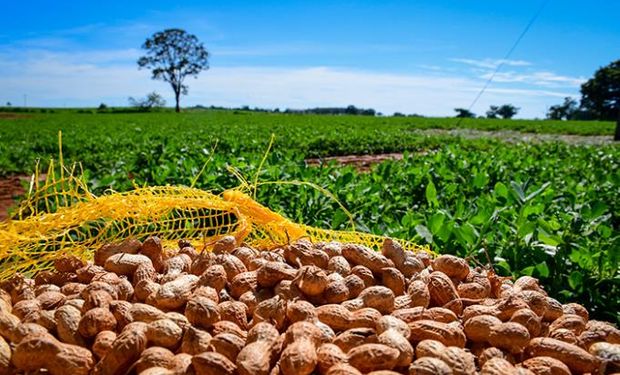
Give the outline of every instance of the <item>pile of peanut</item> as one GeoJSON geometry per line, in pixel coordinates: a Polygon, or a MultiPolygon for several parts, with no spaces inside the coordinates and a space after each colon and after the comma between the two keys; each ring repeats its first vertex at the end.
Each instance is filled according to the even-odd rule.
{"type": "Polygon", "coordinates": [[[0,374],[139,374],[144,375],[185,374],[207,375],[410,374],[455,375],[466,374],[604,374],[620,371],[620,330],[610,324],[589,319],[588,310],[576,303],[562,304],[547,295],[532,276],[511,281],[483,268],[471,268],[465,260],[448,254],[433,259],[426,253],[406,253],[398,243],[387,238],[380,253],[356,244],[298,242],[270,251],[260,251],[236,243],[234,237],[224,237],[209,251],[199,252],[186,241],[179,241],[178,249],[164,249],[158,237],[151,237],[142,242],[130,239],[118,244],[108,244],[95,251],[93,263],[67,257],[55,261],[55,271],[40,272],[33,280],[18,275],[0,284],[0,374]]]}

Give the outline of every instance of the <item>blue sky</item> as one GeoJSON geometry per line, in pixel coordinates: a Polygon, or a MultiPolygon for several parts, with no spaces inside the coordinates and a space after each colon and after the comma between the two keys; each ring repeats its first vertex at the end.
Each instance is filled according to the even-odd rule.
{"type": "MultiPolygon", "coordinates": [[[[195,80],[189,79],[189,95],[182,100],[182,105],[258,106],[272,108],[297,108],[354,104],[389,113],[396,111],[438,116],[452,115],[454,107],[467,107],[543,1],[372,1],[324,2],[269,1],[255,2],[225,1],[150,1],[98,2],[50,1],[4,2],[0,16],[0,103],[23,104],[25,94],[29,106],[95,106],[102,102],[112,105],[126,105],[128,96],[142,96],[153,90],[160,91],[172,105],[171,91],[166,83],[150,80],[148,71],[138,71],[136,64],[142,42],[155,31],[170,27],[179,27],[197,35],[211,53],[211,68],[195,80]]],[[[620,57],[620,28],[617,17],[620,12],[620,1],[595,1],[549,0],[536,22],[518,46],[473,110],[482,115],[490,104],[512,103],[522,108],[519,117],[543,117],[548,106],[561,102],[564,96],[578,96],[580,84],[598,68],[620,57]]]]}

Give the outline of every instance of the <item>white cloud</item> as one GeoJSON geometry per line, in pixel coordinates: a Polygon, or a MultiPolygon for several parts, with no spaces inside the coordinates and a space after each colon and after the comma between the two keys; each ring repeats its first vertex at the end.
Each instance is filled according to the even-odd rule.
{"type": "MultiPolygon", "coordinates": [[[[197,80],[188,79],[189,96],[183,98],[182,105],[208,105],[237,106],[246,105],[273,108],[303,108],[319,106],[344,106],[350,104],[363,107],[372,107],[389,115],[393,112],[416,113],[432,116],[452,116],[454,107],[467,107],[483,85],[483,80],[466,76],[432,74],[403,74],[325,67],[215,67],[201,74],[197,80]]],[[[55,106],[70,105],[95,106],[102,102],[112,105],[126,105],[128,96],[142,96],[150,91],[156,90],[165,95],[169,104],[174,103],[167,83],[150,80],[150,72],[136,69],[135,58],[140,51],[131,49],[70,53],[58,53],[46,51],[22,52],[20,56],[0,52],[0,101],[19,103],[23,95],[27,93],[29,104],[37,106],[55,106]]],[[[492,104],[511,103],[522,108],[521,117],[542,117],[547,107],[574,93],[568,89],[558,90],[532,88],[497,87],[491,86],[473,111],[481,114],[492,104]]],[[[542,75],[541,80],[553,81],[559,77],[542,75]]]]}
{"type": "MultiPolygon", "coordinates": [[[[535,85],[555,87],[564,86],[572,87],[581,85],[588,79],[581,77],[573,77],[558,75],[552,72],[544,71],[531,72],[521,73],[513,71],[508,72],[499,72],[494,76],[493,81],[503,83],[527,83],[535,85]]],[[[480,76],[483,78],[488,79],[492,73],[487,73],[480,76]]]]}
{"type": "Polygon", "coordinates": [[[462,63],[470,67],[470,73],[482,79],[487,80],[493,76],[493,84],[526,84],[534,87],[551,88],[560,88],[575,89],[587,80],[582,77],[573,77],[557,74],[553,72],[535,69],[535,66],[530,62],[522,60],[486,59],[477,60],[471,59],[455,58],[450,61],[462,63]],[[512,70],[506,71],[496,71],[500,65],[512,67],[512,70]]]}
{"type": "Polygon", "coordinates": [[[457,62],[476,67],[480,68],[491,69],[495,69],[501,64],[508,66],[530,66],[533,64],[527,61],[521,60],[497,59],[475,59],[457,58],[453,58],[449,61],[457,62]]]}
{"type": "MultiPolygon", "coordinates": [[[[372,107],[385,113],[400,112],[439,116],[451,116],[455,107],[467,107],[481,87],[481,82],[463,77],[390,74],[365,71],[345,70],[323,67],[298,69],[300,68],[218,68],[200,78],[192,87],[192,92],[198,97],[212,97],[222,105],[255,105],[269,107],[282,107],[302,108],[314,106],[325,106],[353,104],[364,107],[372,107]]],[[[483,114],[490,104],[512,103],[522,108],[521,115],[526,117],[543,116],[547,106],[570,94],[562,91],[529,89],[490,88],[473,110],[483,114]]]]}

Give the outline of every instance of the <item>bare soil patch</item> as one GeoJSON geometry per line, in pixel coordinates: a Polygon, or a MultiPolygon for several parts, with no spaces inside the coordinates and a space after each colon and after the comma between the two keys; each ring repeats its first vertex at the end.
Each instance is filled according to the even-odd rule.
{"type": "Polygon", "coordinates": [[[612,135],[600,136],[589,136],[565,134],[528,133],[511,130],[503,130],[487,131],[462,128],[464,129],[417,129],[412,131],[425,136],[449,136],[460,137],[466,139],[470,139],[491,138],[501,140],[510,143],[533,142],[531,143],[544,142],[552,142],[557,141],[577,145],[604,145],[614,143],[612,135]]]}
{"type": "Polygon", "coordinates": [[[22,181],[27,181],[31,178],[26,175],[18,175],[0,179],[0,221],[6,220],[10,209],[15,206],[17,198],[25,193],[25,190],[22,185],[22,181]]]}
{"type": "Polygon", "coordinates": [[[16,113],[4,112],[0,112],[0,119],[12,119],[27,118],[32,117],[32,115],[26,114],[16,113]]]}
{"type": "MultiPolygon", "coordinates": [[[[0,178],[0,222],[8,219],[10,211],[17,206],[18,199],[26,193],[25,185],[29,184],[31,180],[31,176],[23,174],[16,175],[0,178]]],[[[46,180],[47,174],[43,173],[39,175],[39,182],[46,180]]]]}
{"type": "Polygon", "coordinates": [[[349,165],[353,166],[360,171],[369,171],[372,165],[388,160],[403,160],[403,153],[384,153],[386,154],[364,155],[349,155],[307,159],[305,160],[307,165],[312,166],[319,166],[334,161],[338,164],[343,165],[349,165]]]}

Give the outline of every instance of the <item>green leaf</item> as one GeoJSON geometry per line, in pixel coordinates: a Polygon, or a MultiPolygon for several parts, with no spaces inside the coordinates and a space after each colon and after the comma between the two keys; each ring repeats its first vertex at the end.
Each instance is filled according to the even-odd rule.
{"type": "Polygon", "coordinates": [[[525,200],[525,195],[521,186],[514,181],[511,181],[512,193],[517,197],[519,201],[524,202],[525,200]]]}
{"type": "Polygon", "coordinates": [[[523,239],[528,235],[532,235],[536,227],[536,223],[534,222],[527,222],[518,227],[517,234],[519,238],[523,239]]]}
{"type": "Polygon", "coordinates": [[[528,276],[532,276],[535,269],[535,267],[533,266],[529,266],[524,268],[519,272],[522,274],[528,276]]]}
{"type": "Polygon", "coordinates": [[[415,226],[415,229],[418,235],[420,235],[426,242],[430,244],[433,243],[433,236],[426,226],[419,224],[415,226]]]}
{"type": "Polygon", "coordinates": [[[508,275],[512,273],[511,268],[508,262],[504,260],[498,260],[496,257],[496,262],[495,266],[500,270],[500,274],[508,275]]]}
{"type": "Polygon", "coordinates": [[[559,230],[561,227],[560,223],[553,218],[548,217],[546,218],[539,218],[537,221],[538,223],[545,231],[550,232],[559,230]]]}
{"type": "Polygon", "coordinates": [[[597,231],[601,236],[602,237],[607,239],[608,238],[613,234],[613,230],[608,226],[602,224],[597,227],[597,231]]]}
{"type": "Polygon", "coordinates": [[[438,212],[434,214],[433,214],[428,221],[428,225],[431,232],[434,233],[438,233],[442,226],[446,217],[442,212],[438,212]]]}
{"type": "Polygon", "coordinates": [[[349,172],[345,172],[341,177],[341,180],[344,185],[349,184],[354,178],[354,177],[353,173],[349,172]]]}
{"type": "Polygon", "coordinates": [[[539,195],[547,189],[551,184],[550,182],[546,182],[537,190],[528,195],[528,196],[523,200],[528,201],[534,198],[539,195]]]}
{"type": "Polygon", "coordinates": [[[547,245],[554,246],[556,246],[561,243],[561,239],[559,236],[547,233],[544,229],[540,229],[538,233],[538,237],[539,241],[547,245]]]}
{"type": "Polygon", "coordinates": [[[547,262],[542,262],[538,264],[537,264],[535,268],[538,273],[539,276],[543,278],[545,278],[549,277],[550,271],[546,263],[547,262]]]}
{"type": "Polygon", "coordinates": [[[494,189],[494,193],[496,198],[503,198],[500,200],[507,201],[508,199],[509,193],[507,188],[506,185],[501,182],[497,182],[495,185],[494,189]]]}
{"type": "Polygon", "coordinates": [[[482,188],[483,187],[487,184],[489,179],[487,175],[484,173],[477,173],[474,178],[473,183],[474,186],[478,188],[482,188]]]}
{"type": "Polygon", "coordinates": [[[544,205],[540,204],[536,205],[528,205],[523,207],[522,212],[523,217],[528,217],[531,215],[538,215],[542,213],[544,209],[544,205]]]}
{"type": "Polygon", "coordinates": [[[488,223],[491,218],[493,213],[492,209],[481,207],[478,211],[474,217],[473,217],[469,220],[471,224],[478,225],[482,225],[488,223]]]}
{"type": "Polygon", "coordinates": [[[465,245],[474,245],[478,237],[478,233],[474,227],[471,224],[468,223],[456,228],[456,235],[460,242],[465,245]]]}
{"type": "Polygon", "coordinates": [[[412,212],[408,212],[402,217],[401,222],[402,226],[406,228],[413,226],[415,219],[414,215],[412,212]]]}
{"type": "Polygon", "coordinates": [[[348,221],[348,217],[343,211],[339,210],[338,210],[334,212],[334,213],[332,221],[332,227],[335,228],[339,228],[341,224],[342,224],[348,221]]]}
{"type": "Polygon", "coordinates": [[[573,289],[580,289],[583,285],[583,276],[580,272],[574,271],[570,274],[570,275],[568,279],[569,286],[573,289]]]}
{"type": "Polygon", "coordinates": [[[450,221],[442,224],[440,229],[436,232],[433,233],[435,233],[435,237],[439,238],[441,241],[446,242],[449,240],[452,234],[456,229],[455,230],[454,222],[450,221]]]}
{"type": "Polygon", "coordinates": [[[439,203],[437,199],[437,192],[434,183],[430,179],[426,187],[425,194],[428,204],[433,207],[438,207],[439,203]]]}
{"type": "Polygon", "coordinates": [[[594,218],[598,217],[602,215],[608,210],[608,206],[604,203],[599,201],[593,204],[591,211],[591,217],[594,218]]]}

